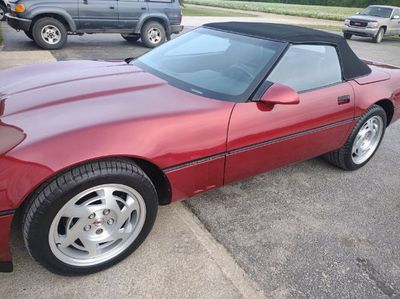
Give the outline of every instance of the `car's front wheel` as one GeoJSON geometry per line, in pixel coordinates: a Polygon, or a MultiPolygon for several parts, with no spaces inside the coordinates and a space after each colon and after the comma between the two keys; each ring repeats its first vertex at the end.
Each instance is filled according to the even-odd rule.
{"type": "Polygon", "coordinates": [[[31,198],[23,218],[23,233],[26,246],[32,257],[49,270],[55,273],[66,275],[79,275],[93,273],[109,267],[117,263],[129,255],[143,242],[151,230],[157,214],[158,203],[156,191],[151,181],[141,169],[133,162],[126,160],[104,160],[77,167],[61,174],[42,186],[31,198]]]}
{"type": "Polygon", "coordinates": [[[378,149],[384,136],[387,124],[387,116],[385,110],[381,107],[377,105],[374,105],[360,118],[356,124],[345,145],[341,148],[324,156],[327,161],[337,166],[346,170],[355,170],[360,168],[367,164],[374,155],[378,149]]]}
{"type": "Polygon", "coordinates": [[[377,43],[381,43],[383,39],[385,32],[384,28],[380,28],[378,32],[374,38],[373,37],[373,42],[377,43]]]}
{"type": "Polygon", "coordinates": [[[347,39],[351,39],[352,35],[351,33],[344,33],[344,38],[347,39]]]}
{"type": "Polygon", "coordinates": [[[34,23],[32,31],[32,35],[34,40],[38,46],[44,49],[50,50],[54,50],[59,49],[63,47],[67,41],[67,31],[65,25],[56,19],[48,17],[40,19],[34,23]]]}

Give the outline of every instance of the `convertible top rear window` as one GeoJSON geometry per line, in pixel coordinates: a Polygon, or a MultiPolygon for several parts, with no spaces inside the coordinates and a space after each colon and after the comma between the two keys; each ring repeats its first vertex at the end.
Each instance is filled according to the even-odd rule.
{"type": "Polygon", "coordinates": [[[287,43],[279,42],[204,28],[199,28],[173,40],[163,46],[152,51],[132,62],[143,69],[160,77],[167,81],[172,85],[181,89],[207,97],[223,100],[241,102],[248,100],[255,89],[286,47],[287,43]]]}

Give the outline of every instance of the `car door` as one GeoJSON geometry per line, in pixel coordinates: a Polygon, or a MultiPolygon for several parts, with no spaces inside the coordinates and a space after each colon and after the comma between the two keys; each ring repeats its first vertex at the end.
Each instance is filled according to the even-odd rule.
{"type": "Polygon", "coordinates": [[[119,26],[120,28],[134,31],[136,28],[142,15],[145,14],[149,14],[149,10],[148,3],[143,0],[118,0],[119,22],[119,26]]]}
{"type": "Polygon", "coordinates": [[[342,74],[337,52],[335,47],[326,45],[292,45],[268,77],[266,81],[288,85],[299,93],[300,103],[295,105],[280,105],[268,106],[260,102],[249,102],[236,104],[231,117],[228,133],[225,183],[229,183],[245,177],[255,175],[288,164],[312,158],[341,147],[354,121],[354,93],[350,84],[342,80],[342,74]]]}
{"type": "Polygon", "coordinates": [[[118,28],[118,0],[79,0],[79,29],[84,30],[103,31],[118,28]]]}

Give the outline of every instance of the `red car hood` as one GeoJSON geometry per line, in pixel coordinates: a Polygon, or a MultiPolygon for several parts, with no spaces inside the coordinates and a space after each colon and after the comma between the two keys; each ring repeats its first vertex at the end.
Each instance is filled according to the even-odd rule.
{"type": "Polygon", "coordinates": [[[69,62],[58,62],[40,65],[36,65],[12,69],[0,72],[0,100],[5,100],[6,104],[2,112],[2,116],[6,116],[57,105],[67,104],[76,101],[90,100],[95,98],[113,95],[151,88],[159,87],[167,84],[166,82],[148,74],[136,67],[122,63],[86,61],[73,61],[69,62]]]}
{"type": "MultiPolygon", "coordinates": [[[[73,62],[58,62],[12,69],[0,72],[0,124],[11,126],[20,129],[26,137],[16,150],[27,149],[31,146],[47,143],[46,148],[51,142],[53,149],[62,143],[64,148],[57,148],[58,152],[66,151],[69,146],[69,153],[76,146],[74,140],[80,140],[81,148],[90,146],[99,139],[108,139],[110,143],[101,143],[95,150],[104,150],[101,154],[111,154],[127,152],[150,155],[170,154],[180,152],[173,141],[180,137],[181,146],[194,151],[198,148],[213,149],[212,153],[218,153],[224,150],[226,138],[227,123],[234,103],[210,99],[175,88],[163,80],[134,66],[121,62],[103,62],[75,61],[73,62]],[[192,137],[200,134],[208,136],[207,140],[201,139],[194,142],[192,137]]],[[[201,157],[202,153],[192,152],[190,159],[201,157]]]]}

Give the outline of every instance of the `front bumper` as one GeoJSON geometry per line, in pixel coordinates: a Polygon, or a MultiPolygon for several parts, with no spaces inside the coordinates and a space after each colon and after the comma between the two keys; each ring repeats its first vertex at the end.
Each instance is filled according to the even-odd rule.
{"type": "Polygon", "coordinates": [[[182,25],[171,25],[170,28],[170,33],[173,34],[177,34],[181,32],[182,30],[183,32],[184,26],[182,25]]]}
{"type": "Polygon", "coordinates": [[[359,27],[350,26],[344,25],[342,28],[343,33],[347,33],[359,36],[368,37],[375,37],[377,34],[379,30],[379,28],[375,28],[359,27]]]}
{"type": "Polygon", "coordinates": [[[0,272],[13,272],[13,266],[11,254],[9,245],[9,241],[11,226],[12,221],[14,217],[14,211],[4,211],[0,213],[0,272]]]}
{"type": "Polygon", "coordinates": [[[6,14],[7,21],[8,25],[17,30],[29,31],[29,30],[31,26],[32,20],[20,18],[13,16],[10,14],[6,14]]]}

